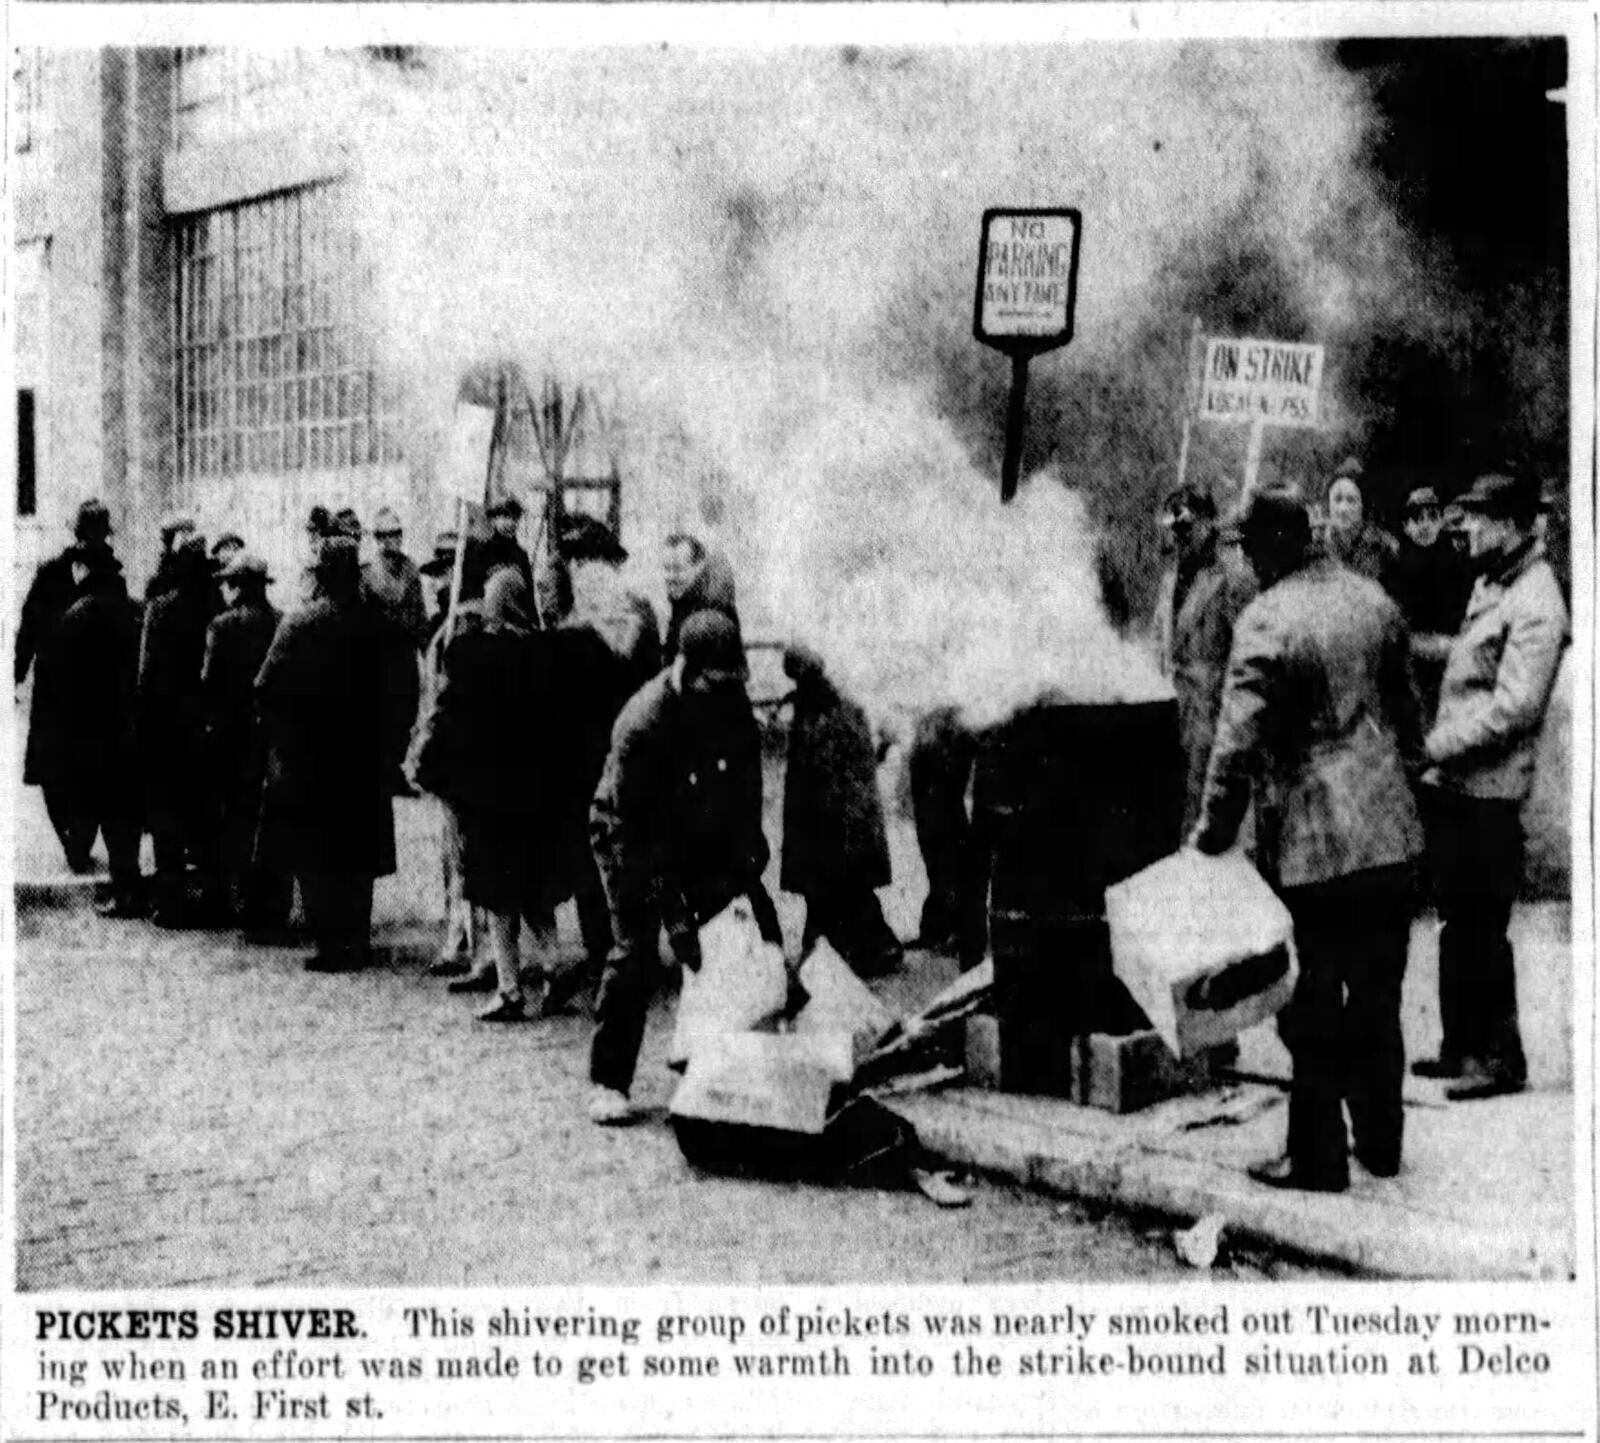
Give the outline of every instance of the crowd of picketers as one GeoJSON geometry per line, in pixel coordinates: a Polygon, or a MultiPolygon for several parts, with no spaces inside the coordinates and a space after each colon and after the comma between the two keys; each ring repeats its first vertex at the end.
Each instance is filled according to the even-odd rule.
{"type": "MultiPolygon", "coordinates": [[[[356,514],[312,510],[305,600],[283,617],[267,602],[267,568],[230,535],[208,549],[187,517],[162,524],[163,554],[140,611],[127,596],[103,505],[84,503],[71,547],[39,569],[20,618],[16,678],[35,670],[25,780],[40,786],[71,868],[87,871],[97,832],[110,853],[109,915],[274,935],[287,925],[296,888],[317,972],[367,965],[374,880],[395,870],[394,797],[426,793],[442,805],[446,941],[431,970],[456,991],[493,993],[483,1021],[528,1021],[594,991],[590,1116],[602,1124],[624,1119],[665,931],[677,960],[697,967],[699,927],[742,895],[768,941],[783,940],[763,877],[762,738],[746,688],[746,650],[728,561],[689,533],[665,541],[667,625],[624,582],[619,538],[589,516],[561,524],[553,563],[535,568],[516,538],[521,508],[509,498],[488,507],[486,536],[441,535],[434,559],[416,567],[391,511],[372,519],[376,551],[363,565],[356,514]],[[585,948],[582,963],[555,970],[554,907],[575,898],[585,948]],[[539,963],[525,976],[518,937],[527,925],[539,963]],[[140,876],[141,832],[153,837],[155,876],[140,876]]],[[[1186,485],[1167,498],[1159,517],[1174,557],[1157,602],[1156,644],[1174,687],[1185,771],[1184,840],[1205,853],[1244,845],[1292,912],[1301,980],[1278,1025],[1295,1064],[1286,1154],[1254,1172],[1270,1185],[1338,1191],[1348,1183],[1350,1153],[1373,1175],[1394,1175],[1402,1149],[1400,992],[1420,876],[1440,912],[1440,1054],[1413,1064],[1460,1102],[1519,1091],[1526,1082],[1508,925],[1523,870],[1522,807],[1569,626],[1563,590],[1545,554],[1539,487],[1511,471],[1481,474],[1446,506],[1430,486],[1406,495],[1402,542],[1367,515],[1359,463],[1348,462],[1329,479],[1316,514],[1303,493],[1275,486],[1250,494],[1226,525],[1206,488],[1186,485]]],[[[902,954],[875,892],[891,880],[873,728],[814,653],[796,644],[783,653],[793,688],[779,883],[806,899],[805,950],[821,935],[864,975],[894,967],[902,954]]],[[[990,741],[948,709],[920,717],[908,752],[915,827],[929,882],[918,941],[973,965],[985,955],[988,871],[978,759],[990,741]]]]}
{"type": "MultiPolygon", "coordinates": [[[[479,1018],[492,1024],[529,1021],[594,993],[591,1115],[601,1123],[623,1119],[666,932],[676,958],[696,967],[699,926],[744,895],[766,939],[782,942],[775,906],[761,879],[770,855],[762,828],[762,736],[746,689],[747,663],[732,573],[725,558],[688,532],[665,539],[666,622],[622,580],[626,552],[607,525],[583,515],[561,522],[552,559],[536,568],[517,538],[522,508],[509,497],[488,507],[481,534],[442,533],[427,564],[408,558],[398,517],[385,508],[372,517],[373,554],[362,561],[363,526],[354,511],[311,510],[302,601],[283,615],[268,601],[268,567],[233,534],[207,544],[188,515],[162,521],[162,554],[140,607],[129,597],[103,503],[81,505],[71,546],[41,566],[25,599],[17,637],[16,681],[34,673],[24,781],[39,786],[70,868],[87,874],[96,838],[103,835],[111,869],[102,914],[176,928],[239,928],[249,941],[309,940],[308,970],[346,973],[369,965],[374,879],[396,871],[395,798],[432,796],[442,809],[446,942],[429,970],[458,992],[494,994],[479,1018]],[[579,964],[558,967],[553,911],[575,899],[585,952],[579,964]],[[154,875],[141,875],[143,833],[151,835],[154,875]],[[519,935],[531,930],[535,967],[524,968],[519,935]]],[[[863,974],[895,967],[902,951],[874,892],[891,879],[874,738],[863,711],[837,691],[816,654],[792,645],[783,660],[793,683],[781,885],[807,899],[806,947],[823,935],[863,974]]]]}

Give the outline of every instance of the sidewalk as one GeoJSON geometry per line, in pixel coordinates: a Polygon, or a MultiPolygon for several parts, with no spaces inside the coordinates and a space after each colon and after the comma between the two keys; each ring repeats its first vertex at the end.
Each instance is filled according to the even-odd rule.
{"type": "MultiPolygon", "coordinates": [[[[1251,1182],[1245,1167],[1281,1150],[1285,1118],[1284,1093],[1252,1083],[1120,1117],[1058,1101],[963,1087],[893,1101],[930,1150],[954,1163],[1048,1192],[1135,1211],[1168,1214],[1178,1225],[1220,1213],[1231,1233],[1367,1274],[1460,1279],[1567,1277],[1576,1265],[1570,908],[1563,902],[1521,905],[1512,923],[1531,1088],[1523,1095],[1464,1105],[1445,1104],[1440,1084],[1408,1080],[1404,1172],[1395,1180],[1374,1180],[1357,1171],[1345,1195],[1280,1193],[1251,1182]]],[[[19,789],[14,815],[18,905],[88,905],[85,881],[67,875],[36,789],[19,789]]],[[[1414,930],[1403,1008],[1408,1057],[1430,1054],[1437,1046],[1437,923],[1425,915],[1414,930]]],[[[952,960],[913,952],[904,967],[879,987],[892,1011],[910,1012],[955,978],[952,960]]],[[[379,909],[387,927],[425,923],[435,912],[416,884],[393,877],[380,886],[379,909]]],[[[1288,1061],[1270,1026],[1242,1038],[1242,1069],[1287,1079],[1288,1061]]],[[[904,929],[911,909],[907,898],[891,898],[890,919],[904,929]]],[[[894,837],[897,876],[909,838],[894,837]]],[[[416,825],[403,806],[400,831],[416,825]]]]}

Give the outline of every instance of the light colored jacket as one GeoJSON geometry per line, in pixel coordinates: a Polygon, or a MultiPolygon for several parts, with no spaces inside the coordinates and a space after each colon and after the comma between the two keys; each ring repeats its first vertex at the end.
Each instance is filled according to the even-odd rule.
{"type": "Polygon", "coordinates": [[[1427,759],[1435,764],[1427,779],[1448,790],[1480,798],[1522,800],[1531,790],[1539,734],[1569,630],[1567,608],[1541,542],[1533,541],[1513,555],[1496,574],[1480,577],[1472,594],[1463,627],[1451,646],[1441,687],[1437,720],[1426,741],[1427,759]]]}
{"type": "Polygon", "coordinates": [[[1409,671],[1406,631],[1397,607],[1375,582],[1322,558],[1282,579],[1251,602],[1238,617],[1195,840],[1202,851],[1222,852],[1234,841],[1257,780],[1257,857],[1263,874],[1284,888],[1312,885],[1360,872],[1408,863],[1420,853],[1423,835],[1405,764],[1420,754],[1420,723],[1409,671]]]}

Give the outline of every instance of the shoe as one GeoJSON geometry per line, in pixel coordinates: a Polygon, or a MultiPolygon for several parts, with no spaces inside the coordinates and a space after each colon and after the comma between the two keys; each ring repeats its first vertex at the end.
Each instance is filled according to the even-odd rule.
{"type": "Polygon", "coordinates": [[[470,963],[463,958],[452,955],[440,956],[426,968],[426,976],[438,978],[453,978],[468,975],[472,969],[470,963]]]}
{"type": "Polygon", "coordinates": [[[1429,1079],[1455,1079],[1462,1075],[1462,1060],[1442,1053],[1435,1057],[1420,1059],[1412,1064],[1410,1070],[1413,1076],[1429,1079]]]}
{"type": "Polygon", "coordinates": [[[1367,1174],[1373,1177],[1386,1179],[1396,1177],[1400,1171],[1400,1159],[1398,1154],[1363,1153],[1360,1149],[1356,1149],[1354,1154],[1357,1161],[1367,1174]]]}
{"type": "Polygon", "coordinates": [[[1463,1063],[1459,1082],[1445,1089],[1445,1099],[1455,1102],[1481,1100],[1497,1096],[1518,1094],[1525,1090],[1526,1082],[1505,1072],[1488,1067],[1472,1058],[1463,1063]]]}
{"type": "Polygon", "coordinates": [[[313,973],[333,974],[346,973],[361,970],[365,964],[364,955],[348,952],[336,952],[332,953],[316,952],[304,964],[304,970],[313,973]]]}
{"type": "Polygon", "coordinates": [[[498,986],[496,973],[492,970],[485,970],[470,973],[447,983],[447,991],[452,994],[486,993],[496,991],[498,986]]]}
{"type": "Polygon", "coordinates": [[[68,869],[73,875],[80,876],[92,875],[96,870],[92,856],[88,852],[79,854],[69,854],[66,859],[68,869]]]}
{"type": "Polygon", "coordinates": [[[1247,1171],[1252,1180],[1275,1189],[1337,1193],[1346,1190],[1347,1180],[1321,1178],[1299,1169],[1287,1154],[1250,1167],[1247,1171]]]}
{"type": "Polygon", "coordinates": [[[549,978],[542,1013],[549,1015],[563,1011],[580,999],[592,1000],[593,991],[597,974],[588,963],[581,963],[555,976],[549,978]]]}
{"type": "Polygon", "coordinates": [[[477,1014],[478,1020],[493,1023],[509,1023],[531,1020],[523,997],[519,995],[514,997],[500,992],[491,1006],[477,1014]]]}
{"type": "Polygon", "coordinates": [[[148,905],[141,900],[125,897],[115,897],[96,904],[95,909],[98,915],[111,919],[141,919],[148,916],[148,905]]]}
{"type": "Polygon", "coordinates": [[[917,1189],[939,1207],[952,1209],[968,1207],[972,1201],[970,1192],[959,1186],[950,1172],[913,1169],[912,1180],[917,1189]]]}
{"type": "Polygon", "coordinates": [[[590,1121],[601,1126],[615,1126],[628,1122],[632,1116],[632,1107],[627,1095],[616,1089],[595,1085],[591,1090],[587,1106],[587,1114],[590,1121]]]}

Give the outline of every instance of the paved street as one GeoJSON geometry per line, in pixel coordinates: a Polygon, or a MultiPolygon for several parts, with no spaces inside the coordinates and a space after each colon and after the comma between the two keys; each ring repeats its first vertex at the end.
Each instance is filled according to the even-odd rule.
{"type": "MultiPolygon", "coordinates": [[[[430,808],[402,802],[404,872],[379,884],[381,966],[350,978],[305,974],[297,950],[242,946],[233,934],[167,933],[144,923],[106,922],[84,907],[22,913],[16,983],[19,1284],[25,1288],[191,1285],[531,1285],[567,1282],[815,1282],[1114,1279],[1181,1273],[1163,1223],[1138,1224],[999,1184],[979,1184],[971,1210],[943,1213],[917,1195],[724,1180],[697,1175],[683,1161],[663,1116],[672,1080],[663,1063],[669,1007],[658,1003],[634,1095],[651,1110],[636,1128],[602,1131],[583,1118],[589,1019],[577,1014],[504,1030],[473,1022],[474,998],[453,998],[421,973],[433,945],[430,808]]],[[[919,955],[888,989],[908,1002],[943,985],[951,964],[919,955]]],[[[1281,1273],[1286,1265],[1247,1253],[1230,1264],[1236,1277],[1281,1273]]],[[[910,891],[893,896],[894,923],[909,931],[910,891]]],[[[897,857],[902,876],[915,879],[915,860],[897,857]]]]}

